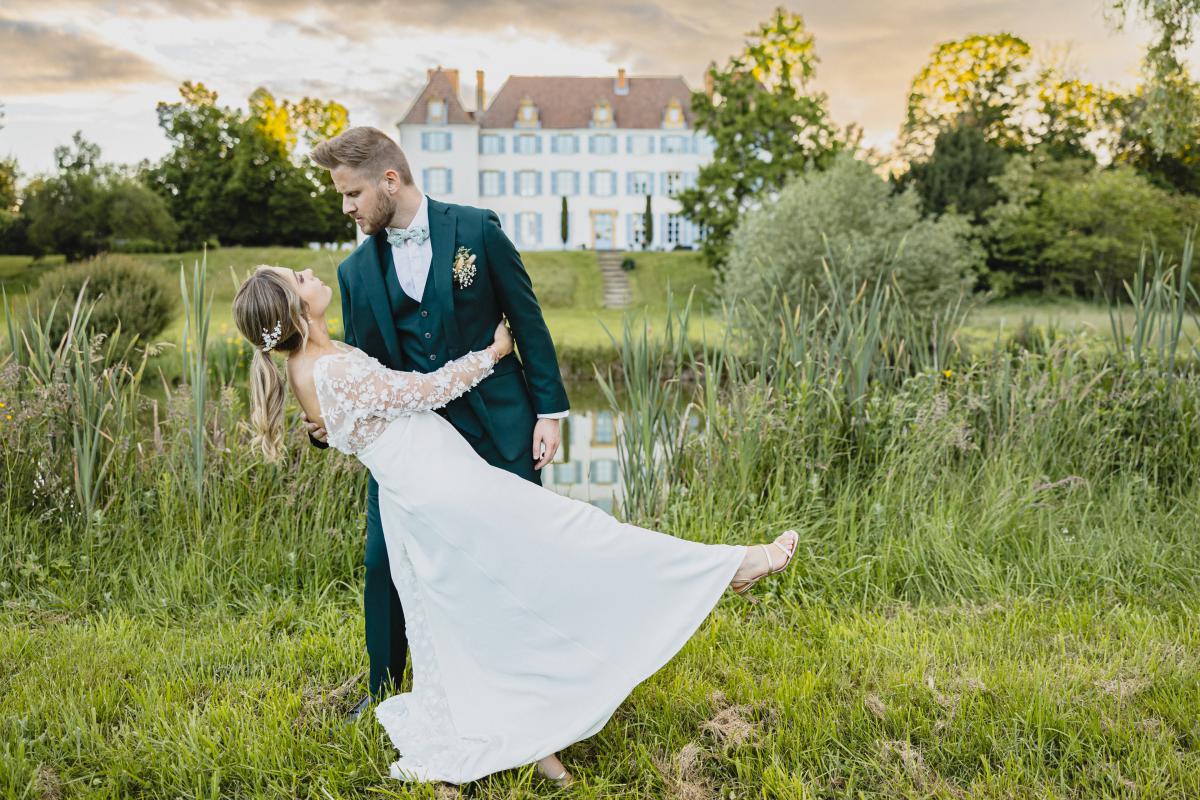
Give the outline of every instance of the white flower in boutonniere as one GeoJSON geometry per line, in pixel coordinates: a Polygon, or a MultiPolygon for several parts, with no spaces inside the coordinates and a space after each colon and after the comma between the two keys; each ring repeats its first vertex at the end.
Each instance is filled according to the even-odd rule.
{"type": "Polygon", "coordinates": [[[476,274],[475,260],[476,256],[465,246],[460,246],[456,252],[453,264],[453,275],[456,283],[460,289],[470,286],[476,274]]]}

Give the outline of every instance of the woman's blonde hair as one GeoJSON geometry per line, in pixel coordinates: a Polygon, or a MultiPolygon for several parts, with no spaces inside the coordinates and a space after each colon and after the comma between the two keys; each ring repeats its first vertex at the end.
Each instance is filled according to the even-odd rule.
{"type": "Polygon", "coordinates": [[[269,351],[293,352],[306,346],[309,331],[306,306],[288,280],[268,265],[259,265],[239,288],[233,302],[234,321],[240,332],[255,347],[250,372],[252,445],[259,447],[268,460],[275,462],[282,456],[285,389],[285,381],[269,355],[269,351]]]}

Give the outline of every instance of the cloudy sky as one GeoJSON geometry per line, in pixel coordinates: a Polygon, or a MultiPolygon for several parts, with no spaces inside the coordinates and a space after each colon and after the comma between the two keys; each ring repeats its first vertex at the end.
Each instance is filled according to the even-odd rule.
{"type": "MultiPolygon", "coordinates": [[[[463,102],[473,107],[475,70],[482,69],[490,98],[508,75],[605,75],[623,66],[632,74],[678,74],[697,89],[709,60],[723,61],[740,48],[745,33],[767,18],[779,0],[656,0],[649,2],[569,3],[552,0],[322,0],[109,0],[4,0],[0,5],[0,100],[6,114],[0,134],[0,155],[16,155],[26,175],[51,167],[53,146],[67,142],[77,128],[102,147],[104,159],[122,162],[161,157],[168,146],[156,124],[155,103],[176,99],[179,82],[198,79],[219,92],[223,103],[242,105],[255,87],[264,86],[280,97],[311,95],[340,101],[349,108],[352,122],[391,129],[423,84],[426,69],[440,64],[461,70],[463,102]]],[[[975,33],[1011,31],[1090,80],[1131,86],[1149,30],[1134,20],[1118,33],[1105,19],[1106,0],[1011,0],[1007,3],[984,0],[811,0],[788,7],[802,14],[815,37],[819,59],[817,87],[827,92],[836,122],[861,124],[867,144],[886,147],[898,131],[909,83],[937,43],[975,33]]],[[[1200,62],[1200,47],[1189,55],[1194,69],[1200,62]]]]}

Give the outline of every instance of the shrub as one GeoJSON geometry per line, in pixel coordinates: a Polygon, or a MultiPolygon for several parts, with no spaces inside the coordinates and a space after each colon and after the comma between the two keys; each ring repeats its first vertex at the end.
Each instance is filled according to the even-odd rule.
{"type": "Polygon", "coordinates": [[[735,230],[722,288],[729,299],[766,307],[775,291],[796,303],[809,285],[822,297],[828,288],[823,272],[827,261],[836,281],[854,285],[893,273],[910,306],[918,312],[941,306],[973,286],[976,274],[983,265],[983,250],[972,240],[969,222],[957,213],[922,219],[919,199],[912,190],[894,194],[869,165],[843,155],[826,171],[812,170],[792,180],[776,198],[744,216],[735,230]]]}
{"type": "Polygon", "coordinates": [[[631,257],[627,257],[622,260],[621,265],[621,269],[628,272],[634,270],[636,266],[635,260],[631,257]]]}
{"type": "Polygon", "coordinates": [[[103,255],[86,261],[70,265],[46,275],[31,299],[35,312],[46,317],[54,301],[61,296],[49,329],[55,341],[65,333],[71,308],[86,279],[85,304],[97,300],[88,328],[97,333],[111,333],[120,321],[122,330],[146,340],[164,331],[176,312],[177,292],[169,280],[160,270],[130,258],[117,255],[103,255]]]}

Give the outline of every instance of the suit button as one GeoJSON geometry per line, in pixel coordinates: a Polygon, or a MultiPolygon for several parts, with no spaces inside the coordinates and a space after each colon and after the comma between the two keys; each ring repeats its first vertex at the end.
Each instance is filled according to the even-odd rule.
{"type": "Polygon", "coordinates": [[[431,338],[431,334],[430,332],[426,332],[424,335],[424,336],[426,339],[430,339],[431,338]]]}
{"type": "Polygon", "coordinates": [[[430,354],[429,358],[432,361],[436,360],[437,357],[436,354],[430,354]]]}
{"type": "Polygon", "coordinates": [[[426,310],[421,310],[421,316],[423,317],[427,317],[428,315],[428,311],[426,310]]]}

